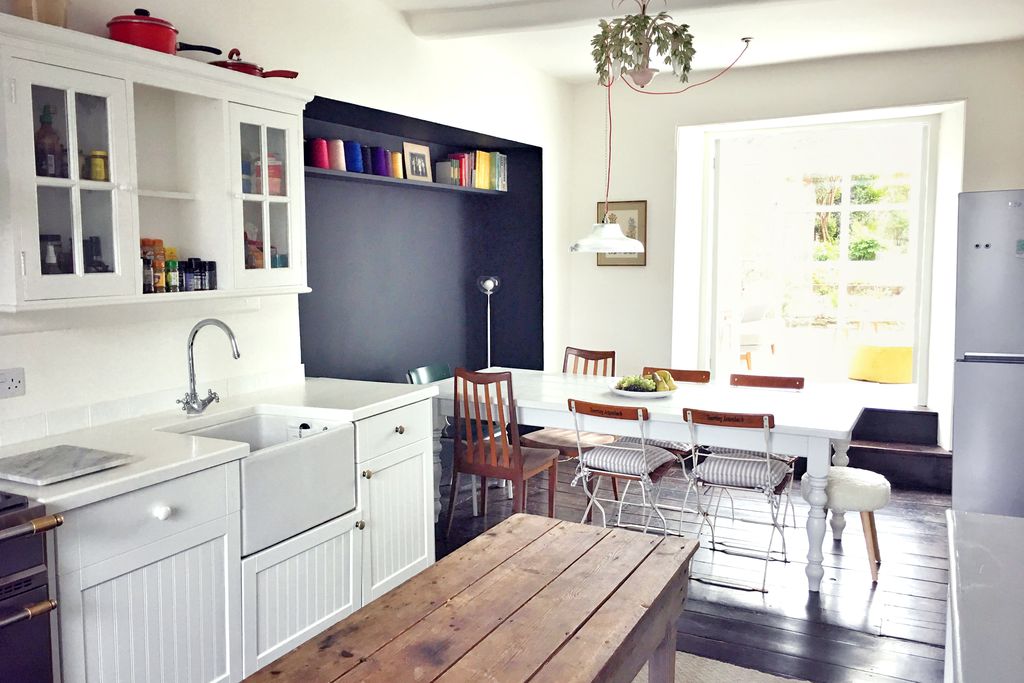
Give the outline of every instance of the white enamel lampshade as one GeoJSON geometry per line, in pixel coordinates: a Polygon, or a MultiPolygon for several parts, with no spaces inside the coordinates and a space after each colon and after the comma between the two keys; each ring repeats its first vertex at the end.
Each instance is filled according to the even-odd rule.
{"type": "Polygon", "coordinates": [[[572,243],[569,248],[569,252],[608,253],[641,253],[645,251],[643,244],[638,240],[626,237],[618,223],[594,223],[590,234],[572,243]]]}

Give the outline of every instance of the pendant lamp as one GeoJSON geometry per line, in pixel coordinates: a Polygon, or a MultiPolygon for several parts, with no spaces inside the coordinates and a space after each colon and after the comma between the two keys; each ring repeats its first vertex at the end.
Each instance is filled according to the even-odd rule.
{"type": "Polygon", "coordinates": [[[595,253],[641,253],[645,251],[643,243],[638,240],[627,237],[623,232],[620,225],[616,223],[603,222],[593,224],[590,234],[572,243],[569,248],[570,253],[580,252],[595,253]]]}

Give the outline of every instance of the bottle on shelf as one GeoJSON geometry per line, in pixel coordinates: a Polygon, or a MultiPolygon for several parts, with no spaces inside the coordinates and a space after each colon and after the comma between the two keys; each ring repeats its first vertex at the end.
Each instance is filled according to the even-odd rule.
{"type": "Polygon", "coordinates": [[[40,118],[40,125],[35,134],[35,148],[37,172],[37,176],[56,177],[60,170],[60,153],[61,143],[59,135],[53,127],[54,110],[52,106],[47,104],[42,107],[40,118]]]}
{"type": "Polygon", "coordinates": [[[179,291],[179,277],[178,262],[173,259],[166,260],[165,288],[167,293],[175,293],[179,291]]]}
{"type": "Polygon", "coordinates": [[[217,265],[215,261],[207,261],[205,264],[205,285],[207,290],[217,290],[217,265]]]}
{"type": "Polygon", "coordinates": [[[152,259],[143,255],[142,259],[143,267],[143,294],[150,294],[154,293],[154,275],[152,259]]]}

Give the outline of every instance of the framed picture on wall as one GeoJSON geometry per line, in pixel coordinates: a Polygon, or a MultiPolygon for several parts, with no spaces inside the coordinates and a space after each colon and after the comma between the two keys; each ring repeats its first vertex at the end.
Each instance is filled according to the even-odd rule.
{"type": "MultiPolygon", "coordinates": [[[[638,253],[597,253],[597,266],[646,266],[647,232],[647,201],[624,201],[608,203],[608,217],[610,222],[619,224],[626,237],[639,240],[644,246],[646,252],[638,253]]],[[[605,202],[597,202],[597,222],[604,222],[605,202]]]]}
{"type": "Polygon", "coordinates": [[[403,142],[406,174],[407,179],[426,182],[432,182],[432,169],[430,151],[426,146],[409,142],[403,142]]]}

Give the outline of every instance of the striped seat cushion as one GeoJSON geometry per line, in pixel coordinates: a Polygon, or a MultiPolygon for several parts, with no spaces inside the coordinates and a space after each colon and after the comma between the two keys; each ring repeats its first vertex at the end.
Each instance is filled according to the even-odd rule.
{"type": "MultiPolygon", "coordinates": [[[[673,451],[684,451],[688,453],[690,450],[690,444],[684,442],[655,439],[644,439],[645,445],[654,446],[673,451]]],[[[640,437],[618,437],[619,442],[640,446],[640,437]]]]}
{"type": "Polygon", "coordinates": [[[636,443],[630,443],[621,439],[610,444],[597,447],[589,451],[584,452],[581,458],[582,464],[591,469],[633,476],[643,476],[663,465],[677,459],[673,454],[663,448],[647,444],[645,449],[641,451],[636,443]]]}
{"type": "Polygon", "coordinates": [[[789,461],[773,458],[766,462],[765,454],[751,451],[727,450],[723,449],[714,451],[714,455],[721,455],[727,457],[708,457],[694,468],[692,474],[699,481],[714,485],[775,490],[791,471],[789,461]]]}

